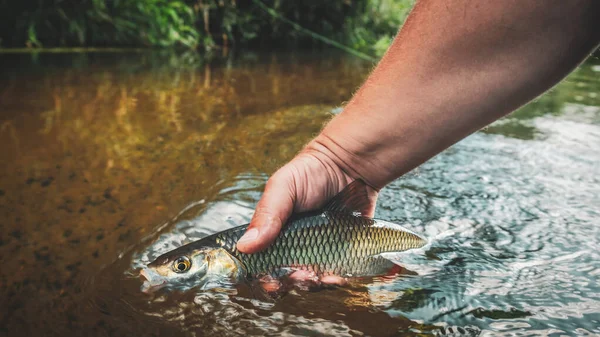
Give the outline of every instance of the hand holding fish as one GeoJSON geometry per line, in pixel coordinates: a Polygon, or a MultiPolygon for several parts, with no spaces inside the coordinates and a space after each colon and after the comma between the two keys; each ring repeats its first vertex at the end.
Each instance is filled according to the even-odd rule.
{"type": "Polygon", "coordinates": [[[360,178],[370,186],[373,203],[364,212],[372,216],[377,191],[458,141],[528,102],[558,82],[595,49],[600,41],[597,16],[600,9],[600,1],[561,2],[560,6],[543,6],[537,1],[489,2],[477,7],[468,1],[453,1],[451,5],[443,1],[419,1],[383,58],[349,103],[299,155],[272,176],[266,187],[248,231],[238,244],[240,251],[251,253],[264,249],[275,239],[285,221],[293,211],[304,211],[319,207],[351,181],[360,178]]]}
{"type": "MultiPolygon", "coordinates": [[[[281,229],[292,213],[298,213],[318,209],[323,206],[356,178],[349,175],[314,144],[309,144],[301,154],[279,170],[269,179],[262,197],[256,208],[252,221],[245,235],[238,241],[237,248],[244,253],[254,253],[264,249],[275,240],[281,229]]],[[[369,202],[360,213],[369,217],[373,216],[378,191],[367,186],[369,202]]]]}

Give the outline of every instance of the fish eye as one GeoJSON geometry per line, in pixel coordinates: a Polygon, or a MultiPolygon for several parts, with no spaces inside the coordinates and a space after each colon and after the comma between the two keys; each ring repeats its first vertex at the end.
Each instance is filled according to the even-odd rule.
{"type": "Polygon", "coordinates": [[[189,258],[185,256],[181,256],[174,260],[172,267],[173,271],[177,273],[181,273],[185,272],[189,270],[191,266],[191,262],[189,258]]]}

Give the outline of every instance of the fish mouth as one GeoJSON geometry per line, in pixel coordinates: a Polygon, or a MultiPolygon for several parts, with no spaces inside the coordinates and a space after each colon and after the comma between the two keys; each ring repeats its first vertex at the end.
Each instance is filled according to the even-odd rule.
{"type": "Polygon", "coordinates": [[[149,294],[154,292],[166,286],[167,282],[166,279],[150,269],[145,268],[140,271],[140,278],[144,281],[142,285],[140,290],[144,293],[149,294]]]}

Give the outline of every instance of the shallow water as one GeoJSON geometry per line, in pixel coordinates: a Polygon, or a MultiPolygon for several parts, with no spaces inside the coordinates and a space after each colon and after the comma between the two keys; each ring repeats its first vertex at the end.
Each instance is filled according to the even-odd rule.
{"type": "Polygon", "coordinates": [[[556,88],[514,114],[473,135],[382,190],[375,216],[404,225],[432,240],[427,249],[406,255],[402,265],[410,272],[391,278],[376,278],[350,287],[312,292],[294,291],[273,302],[259,297],[246,287],[207,292],[160,292],[154,295],[141,294],[135,268],[180,244],[247,221],[269,174],[292,157],[331,116],[331,111],[348,99],[373,65],[345,56],[323,52],[307,54],[245,54],[201,59],[194,55],[126,54],[0,55],[0,160],[0,215],[4,221],[0,229],[0,335],[84,335],[89,336],[178,335],[289,335],[379,336],[429,334],[444,326],[474,327],[486,335],[600,335],[600,229],[596,223],[600,216],[600,61],[590,59],[556,88]]]}

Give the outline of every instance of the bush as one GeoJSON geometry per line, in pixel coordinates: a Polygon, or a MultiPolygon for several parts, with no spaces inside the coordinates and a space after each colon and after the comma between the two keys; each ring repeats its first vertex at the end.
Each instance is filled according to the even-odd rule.
{"type": "Polygon", "coordinates": [[[209,48],[216,46],[237,44],[247,46],[284,45],[309,46],[316,41],[310,35],[281,19],[286,18],[306,29],[342,43],[363,52],[380,55],[387,47],[412,6],[414,0],[344,0],[322,1],[241,0],[47,0],[43,1],[25,0],[20,1],[0,0],[0,12],[5,13],[7,19],[0,22],[0,46],[52,47],[61,46],[129,46],[178,47],[195,48],[200,45],[209,48]]]}
{"type": "Polygon", "coordinates": [[[199,37],[195,28],[195,15],[192,9],[182,1],[160,0],[146,0],[142,1],[130,0],[66,0],[36,1],[31,0],[15,1],[5,0],[0,7],[1,12],[8,13],[9,20],[3,21],[0,32],[3,45],[36,47],[47,46],[158,46],[162,47],[183,46],[193,48],[197,46],[199,37]]]}

